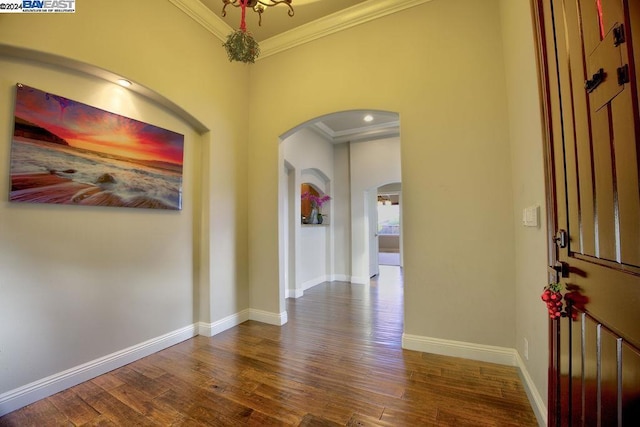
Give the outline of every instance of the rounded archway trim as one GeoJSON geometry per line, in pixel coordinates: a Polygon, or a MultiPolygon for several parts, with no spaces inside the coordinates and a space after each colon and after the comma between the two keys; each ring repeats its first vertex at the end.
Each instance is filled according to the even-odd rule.
{"type": "MultiPolygon", "coordinates": [[[[58,55],[40,51],[18,47],[0,43],[0,55],[33,61],[74,71],[79,72],[105,80],[115,84],[120,79],[132,80],[126,76],[121,75],[87,63],[58,55]]],[[[129,90],[138,94],[167,109],[182,119],[193,127],[198,133],[202,134],[210,130],[208,127],[190,113],[171,100],[155,91],[144,86],[134,81],[129,90]]]]}

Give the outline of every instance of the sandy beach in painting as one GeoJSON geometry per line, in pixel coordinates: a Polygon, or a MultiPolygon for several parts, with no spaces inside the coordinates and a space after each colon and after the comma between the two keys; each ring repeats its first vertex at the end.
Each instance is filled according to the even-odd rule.
{"type": "Polygon", "coordinates": [[[12,148],[12,166],[10,200],[17,202],[45,203],[166,209],[179,209],[181,176],[175,171],[150,166],[96,153],[47,142],[14,137],[12,148]]]}
{"type": "Polygon", "coordinates": [[[10,199],[17,202],[68,204],[103,206],[148,208],[163,209],[175,209],[158,200],[155,200],[145,196],[138,196],[125,200],[108,191],[104,191],[98,186],[79,183],[69,179],[63,178],[51,173],[33,173],[11,175],[12,187],[10,199]]]}

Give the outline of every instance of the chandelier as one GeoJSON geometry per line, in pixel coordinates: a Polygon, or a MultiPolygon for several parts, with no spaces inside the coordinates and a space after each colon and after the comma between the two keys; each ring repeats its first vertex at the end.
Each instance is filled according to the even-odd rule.
{"type": "MultiPolygon", "coordinates": [[[[268,7],[276,6],[280,4],[285,4],[288,8],[288,15],[293,18],[295,12],[291,4],[293,0],[247,0],[245,6],[252,9],[259,14],[259,26],[261,26],[261,22],[262,14],[266,9],[268,7]]],[[[242,7],[243,0],[222,0],[224,4],[222,11],[222,16],[226,18],[226,8],[229,4],[234,7],[242,7]]]]}
{"type": "Polygon", "coordinates": [[[294,10],[291,4],[293,0],[222,0],[223,4],[222,12],[222,16],[226,18],[226,9],[228,5],[241,8],[241,19],[240,28],[229,35],[226,42],[223,45],[225,48],[230,61],[236,61],[248,63],[254,63],[260,52],[259,46],[246,27],[246,9],[250,8],[259,14],[259,24],[261,27],[261,17],[266,8],[283,4],[288,7],[288,16],[294,17],[294,10]]]}

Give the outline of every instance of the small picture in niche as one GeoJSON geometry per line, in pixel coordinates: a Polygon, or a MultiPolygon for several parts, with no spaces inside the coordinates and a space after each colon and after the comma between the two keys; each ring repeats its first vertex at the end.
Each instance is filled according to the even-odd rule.
{"type": "Polygon", "coordinates": [[[23,202],[181,210],[182,206],[182,183],[184,136],[174,132],[20,84],[17,84],[14,130],[11,148],[11,180],[10,201],[23,202]]]}

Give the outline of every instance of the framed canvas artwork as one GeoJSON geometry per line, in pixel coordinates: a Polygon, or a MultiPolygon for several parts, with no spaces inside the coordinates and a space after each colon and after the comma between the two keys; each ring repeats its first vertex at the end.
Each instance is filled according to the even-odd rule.
{"type": "Polygon", "coordinates": [[[182,187],[184,136],[180,134],[24,85],[17,84],[10,171],[11,178],[10,201],[21,202],[124,207],[179,210],[182,206],[182,187]]]}

